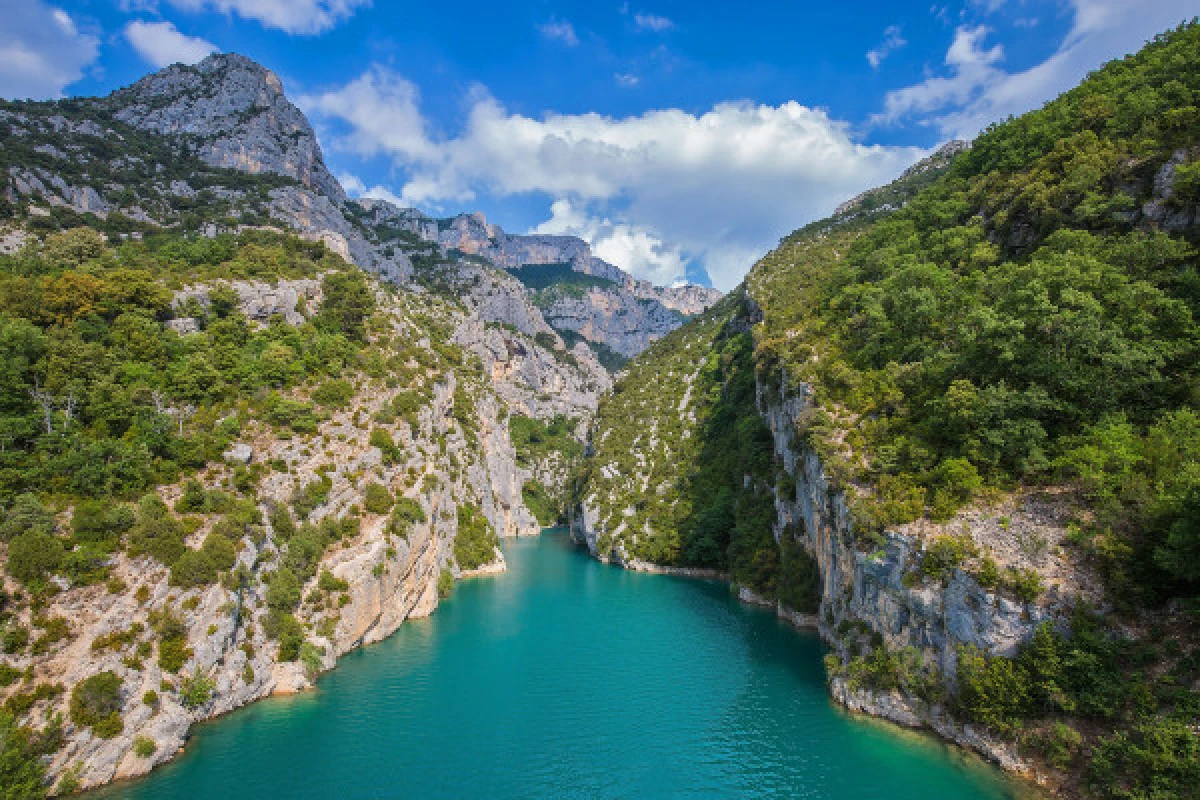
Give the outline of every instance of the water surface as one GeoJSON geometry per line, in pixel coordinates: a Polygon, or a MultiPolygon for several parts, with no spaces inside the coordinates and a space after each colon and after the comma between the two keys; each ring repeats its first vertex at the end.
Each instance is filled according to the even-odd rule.
{"type": "Polygon", "coordinates": [[[1012,797],[1013,787],[991,768],[934,740],[844,712],[830,702],[825,689],[821,646],[815,635],[796,633],[769,613],[739,605],[723,584],[628,572],[600,564],[570,546],[562,532],[505,543],[508,574],[465,581],[430,619],[409,621],[389,640],[347,655],[311,692],[293,697],[268,699],[196,728],[185,754],[145,778],[94,795],[125,800],[169,798],[767,798],[885,798],[895,800],[1012,797]]]}

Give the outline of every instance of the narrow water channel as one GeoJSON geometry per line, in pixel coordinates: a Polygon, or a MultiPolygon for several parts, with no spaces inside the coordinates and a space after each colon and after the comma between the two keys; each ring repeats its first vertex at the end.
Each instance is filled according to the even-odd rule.
{"type": "Polygon", "coordinates": [[[632,573],[597,563],[571,546],[563,533],[505,543],[509,573],[463,582],[432,618],[407,622],[391,639],[349,655],[308,694],[262,701],[198,728],[184,755],[145,778],[95,794],[107,800],[279,798],[807,798],[917,800],[1012,798],[1014,787],[990,767],[934,740],[848,714],[830,702],[824,686],[821,645],[815,635],[797,633],[766,612],[737,604],[724,585],[672,577],[632,573]]]}

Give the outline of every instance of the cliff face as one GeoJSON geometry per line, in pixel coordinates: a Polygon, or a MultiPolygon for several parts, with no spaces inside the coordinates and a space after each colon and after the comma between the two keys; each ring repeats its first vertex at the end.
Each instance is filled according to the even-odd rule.
{"type": "Polygon", "coordinates": [[[208,164],[254,174],[271,173],[296,179],[299,183],[339,204],[345,201],[344,190],[326,167],[314,133],[305,116],[285,97],[282,82],[275,74],[249,59],[236,54],[215,54],[194,66],[174,65],[152,74],[99,102],[113,110],[116,119],[139,129],[166,135],[185,135],[198,142],[197,154],[208,164]]]}
{"type": "Polygon", "coordinates": [[[522,268],[538,265],[569,265],[571,271],[601,279],[585,292],[553,293],[538,303],[547,322],[556,329],[577,333],[588,341],[603,345],[627,357],[640,353],[650,344],[681,325],[686,317],[701,313],[721,297],[721,293],[713,289],[691,285],[665,288],[635,279],[617,267],[595,256],[586,242],[574,236],[509,234],[497,225],[488,223],[483,214],[475,213],[438,222],[436,242],[442,247],[486,259],[520,277],[522,268]]]}

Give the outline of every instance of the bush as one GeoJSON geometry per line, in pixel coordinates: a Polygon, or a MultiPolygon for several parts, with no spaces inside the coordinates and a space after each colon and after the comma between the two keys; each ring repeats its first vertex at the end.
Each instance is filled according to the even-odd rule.
{"type": "Polygon", "coordinates": [[[127,505],[119,505],[103,500],[82,500],[75,506],[71,522],[74,536],[77,541],[100,544],[113,549],[119,544],[120,536],[130,529],[137,520],[133,512],[127,505]]]}
{"type": "Polygon", "coordinates": [[[133,751],[139,757],[144,759],[149,758],[157,751],[157,744],[152,738],[142,735],[138,735],[133,742],[133,751]]]}
{"type": "Polygon", "coordinates": [[[312,400],[318,405],[323,407],[340,409],[345,407],[354,396],[355,392],[353,385],[347,380],[328,380],[319,385],[312,393],[312,400]]]}
{"type": "Polygon", "coordinates": [[[55,530],[55,521],[53,513],[48,509],[33,494],[22,494],[17,496],[12,505],[0,518],[0,541],[10,541],[20,534],[31,532],[50,534],[55,530]]]}
{"type": "Polygon", "coordinates": [[[959,686],[956,707],[959,714],[966,719],[986,726],[1002,734],[1011,734],[1020,724],[1021,719],[1030,707],[1030,678],[1024,667],[1010,659],[998,656],[988,657],[970,645],[959,648],[957,674],[959,686]]]}
{"type": "Polygon", "coordinates": [[[389,528],[391,533],[407,540],[414,525],[426,522],[426,516],[424,510],[416,500],[405,497],[396,497],[394,503],[389,528]]]}
{"type": "Polygon", "coordinates": [[[55,535],[36,530],[31,530],[15,537],[9,544],[7,570],[13,577],[27,586],[35,586],[43,583],[60,569],[66,557],[66,552],[62,541],[55,535]]]}
{"type": "Polygon", "coordinates": [[[211,699],[215,683],[208,675],[196,669],[189,675],[184,676],[180,681],[179,692],[180,704],[189,709],[194,709],[206,705],[211,699]]]}
{"type": "Polygon", "coordinates": [[[274,611],[287,612],[295,608],[300,603],[302,588],[301,583],[292,570],[286,566],[282,566],[271,575],[266,595],[267,606],[274,611]]]}
{"type": "Polygon", "coordinates": [[[268,637],[279,642],[278,660],[282,662],[289,662],[294,661],[299,657],[302,644],[305,640],[303,627],[291,614],[283,611],[273,610],[268,613],[264,626],[264,631],[268,637]]]}
{"type": "Polygon", "coordinates": [[[292,493],[292,504],[297,516],[304,521],[316,508],[328,501],[332,486],[332,480],[323,474],[321,477],[298,488],[292,493]]]}
{"type": "Polygon", "coordinates": [[[1154,800],[1158,798],[1178,798],[1195,797],[1200,783],[1200,741],[1185,722],[1168,719],[1150,719],[1138,723],[1128,731],[1117,732],[1095,744],[1086,778],[1089,787],[1098,797],[1125,800],[1154,800]]]}
{"type": "Polygon", "coordinates": [[[938,536],[926,548],[923,554],[920,567],[922,573],[932,578],[943,579],[964,562],[977,554],[978,548],[970,537],[964,534],[960,536],[938,536]]]}
{"type": "Polygon", "coordinates": [[[121,688],[122,682],[118,675],[110,670],[92,676],[81,682],[72,690],[69,707],[71,720],[78,726],[90,728],[95,735],[103,739],[111,739],[123,731],[121,688]]]}
{"type": "Polygon", "coordinates": [[[439,598],[444,599],[448,598],[454,592],[455,582],[454,577],[450,570],[443,568],[439,574],[437,586],[438,594],[439,598]]]}
{"type": "Polygon", "coordinates": [[[323,591],[328,592],[336,592],[348,590],[349,586],[348,582],[337,578],[327,569],[321,571],[318,580],[318,588],[323,591]]]}
{"type": "Polygon", "coordinates": [[[374,514],[386,514],[393,506],[394,498],[391,492],[379,483],[371,482],[364,489],[364,509],[368,512],[374,514]]]}
{"type": "Polygon", "coordinates": [[[40,800],[46,796],[45,779],[45,767],[31,731],[25,727],[18,725],[14,715],[7,711],[0,711],[0,785],[5,800],[40,800]]]}
{"type": "Polygon", "coordinates": [[[11,622],[4,629],[0,637],[0,650],[7,654],[20,654],[28,645],[30,637],[28,628],[11,622]]]}
{"type": "Polygon", "coordinates": [[[156,494],[148,494],[138,504],[137,520],[129,535],[129,551],[132,556],[147,555],[170,567],[187,549],[185,544],[186,532],[181,522],[172,516],[164,501],[156,494]]]}
{"type": "Polygon", "coordinates": [[[187,628],[182,619],[168,610],[156,612],[152,611],[149,618],[150,623],[158,638],[159,655],[158,662],[160,668],[169,673],[177,673],[194,653],[187,645],[187,628]]]}
{"type": "Polygon", "coordinates": [[[458,507],[458,527],[454,542],[454,556],[461,570],[471,570],[492,562],[496,559],[495,551],[498,544],[498,539],[489,522],[475,506],[463,504],[458,507]]]}

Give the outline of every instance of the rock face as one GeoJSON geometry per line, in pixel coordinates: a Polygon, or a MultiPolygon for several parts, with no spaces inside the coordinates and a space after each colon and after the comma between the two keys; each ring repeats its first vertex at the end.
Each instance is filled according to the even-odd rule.
{"type": "Polygon", "coordinates": [[[339,205],[346,198],[343,189],[325,166],[314,132],[302,112],[286,99],[279,76],[246,57],[235,54],[212,54],[194,66],[176,64],[148,76],[129,87],[113,93],[104,102],[115,110],[116,118],[139,129],[170,135],[185,135],[199,141],[198,154],[206,163],[251,173],[271,173],[291,177],[339,205]]]}
{"type": "Polygon", "coordinates": [[[509,234],[479,213],[460,216],[438,223],[436,243],[445,248],[484,258],[520,277],[522,267],[557,264],[568,265],[573,271],[600,279],[600,283],[583,292],[553,294],[540,303],[545,320],[556,329],[575,332],[589,341],[604,345],[626,357],[638,354],[651,343],[682,324],[688,316],[699,314],[721,298],[721,293],[713,289],[692,285],[663,288],[635,279],[617,267],[595,256],[586,242],[575,236],[537,234],[533,235],[509,234]]]}

